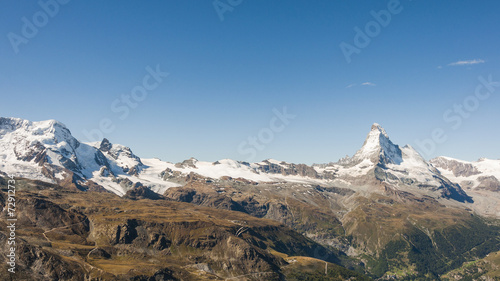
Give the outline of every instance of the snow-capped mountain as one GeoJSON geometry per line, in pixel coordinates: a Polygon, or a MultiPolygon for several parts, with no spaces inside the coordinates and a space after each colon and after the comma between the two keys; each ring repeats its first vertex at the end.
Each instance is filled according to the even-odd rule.
{"type": "Polygon", "coordinates": [[[455,159],[448,157],[438,157],[430,160],[430,163],[441,171],[442,174],[452,181],[458,184],[465,189],[472,189],[479,190],[481,189],[495,191],[500,191],[500,160],[487,159],[482,158],[475,162],[471,162],[455,159]]]}
{"type": "MultiPolygon", "coordinates": [[[[170,187],[182,185],[189,174],[194,173],[209,178],[231,177],[236,178],[244,178],[252,181],[261,182],[289,181],[296,182],[310,182],[319,183],[321,178],[312,167],[302,164],[291,164],[270,159],[259,163],[249,163],[226,159],[213,162],[205,162],[192,159],[176,164],[155,159],[142,159],[135,155],[130,148],[119,144],[112,144],[106,138],[100,142],[82,143],[74,138],[64,124],[54,120],[34,122],[17,118],[0,118],[0,171],[11,175],[67,185],[81,189],[104,189],[123,196],[129,189],[140,186],[151,188],[155,192],[162,193],[170,187]]],[[[330,176],[325,172],[326,177],[330,176]]]]}
{"type": "Polygon", "coordinates": [[[385,130],[380,125],[375,123],[372,127],[363,145],[360,150],[358,150],[351,160],[351,164],[358,164],[368,160],[372,163],[394,164],[398,165],[403,162],[402,157],[402,152],[398,145],[393,144],[385,130]]]}
{"type": "MultiPolygon", "coordinates": [[[[104,139],[99,142],[83,143],[74,138],[64,124],[53,120],[35,122],[14,118],[0,118],[0,176],[5,194],[5,174],[55,183],[59,186],[48,185],[22,179],[15,179],[25,188],[20,195],[19,213],[34,225],[26,241],[35,243],[33,249],[51,248],[40,246],[58,239],[77,241],[99,241],[111,241],[106,249],[133,249],[133,253],[149,253],[153,256],[171,255],[170,244],[176,247],[181,238],[205,251],[208,236],[211,244],[229,244],[222,242],[212,243],[213,237],[235,237],[235,248],[241,248],[241,241],[253,240],[251,235],[261,228],[265,237],[283,238],[282,224],[297,232],[279,248],[303,249],[297,242],[306,237],[309,244],[313,240],[346,254],[341,260],[354,259],[345,264],[359,266],[363,261],[382,258],[387,268],[420,268],[432,263],[460,265],[466,255],[474,259],[499,250],[497,225],[488,223],[500,218],[500,193],[498,187],[500,176],[500,160],[482,159],[474,163],[443,157],[427,162],[409,145],[401,147],[391,141],[386,131],[379,124],[374,124],[359,151],[334,163],[307,165],[270,159],[254,163],[223,159],[211,163],[193,158],[177,163],[166,162],[156,158],[148,159],[140,158],[128,147],[104,139]],[[112,192],[123,198],[107,194],[63,191],[76,188],[81,190],[112,192]],[[83,225],[77,228],[43,225],[47,222],[61,221],[68,226],[83,225]],[[452,241],[464,241],[467,247],[457,253],[452,241]],[[415,260],[384,258],[389,251],[400,258],[414,255],[415,260]],[[222,232],[213,233],[214,222],[223,224],[222,232]],[[208,235],[197,236],[205,224],[208,235]],[[127,235],[136,232],[142,235],[127,235]]],[[[6,205],[6,196],[0,194],[0,209],[6,205]]],[[[287,256],[287,261],[295,263],[295,253],[287,256]]],[[[394,273],[385,268],[388,279],[394,273]]],[[[96,253],[96,260],[104,255],[96,253]]]]}
{"type": "Polygon", "coordinates": [[[62,184],[81,189],[95,188],[108,190],[121,195],[125,194],[126,190],[135,185],[141,185],[141,180],[160,190],[168,188],[170,185],[153,177],[151,182],[145,173],[143,177],[136,177],[144,167],[139,157],[135,156],[128,147],[112,144],[106,139],[98,143],[82,143],[74,138],[64,124],[54,120],[34,122],[17,118],[0,118],[0,171],[16,176],[62,184]]]}
{"type": "Polygon", "coordinates": [[[379,124],[374,124],[371,129],[361,149],[356,152],[352,158],[347,157],[338,162],[325,166],[317,166],[321,172],[329,171],[334,172],[337,176],[334,182],[340,184],[345,182],[349,186],[367,187],[372,188],[377,187],[385,191],[389,191],[398,192],[403,191],[436,197],[442,197],[456,200],[462,202],[472,202],[471,198],[463,191],[459,185],[453,183],[445,177],[435,168],[424,160],[415,149],[408,145],[400,147],[392,142],[384,129],[379,124]]]}
{"type": "Polygon", "coordinates": [[[309,166],[304,164],[295,164],[271,159],[256,163],[250,163],[226,159],[213,162],[199,161],[193,158],[176,164],[155,159],[142,159],[132,153],[131,149],[122,145],[110,143],[107,139],[93,143],[80,143],[63,124],[54,120],[35,122],[14,118],[0,118],[0,171],[22,177],[60,183],[72,183],[79,189],[102,188],[121,195],[125,194],[129,189],[139,186],[150,187],[154,192],[162,193],[170,187],[183,185],[190,175],[196,174],[211,179],[218,179],[222,177],[239,178],[255,182],[294,182],[324,185],[333,185],[374,192],[397,192],[402,191],[439,198],[454,199],[461,202],[471,201],[470,197],[464,192],[458,184],[452,182],[426,161],[410,146],[400,147],[392,142],[384,129],[378,124],[373,125],[362,147],[351,158],[347,157],[336,163],[309,166]]]}
{"type": "Polygon", "coordinates": [[[455,159],[448,157],[438,157],[431,160],[432,165],[439,169],[440,172],[454,183],[459,185],[465,189],[469,195],[473,197],[475,203],[472,207],[476,212],[487,215],[500,217],[500,160],[487,159],[482,158],[477,161],[472,162],[455,159]]]}
{"type": "Polygon", "coordinates": [[[16,175],[25,175],[31,178],[49,181],[61,180],[69,175],[67,173],[73,173],[82,178],[89,175],[89,169],[98,164],[96,161],[102,162],[103,166],[105,160],[103,156],[99,157],[89,146],[83,145],[72,136],[70,132],[62,123],[52,120],[37,122],[32,122],[16,118],[0,118],[0,136],[2,140],[0,146],[1,170],[8,173],[16,175]]]}

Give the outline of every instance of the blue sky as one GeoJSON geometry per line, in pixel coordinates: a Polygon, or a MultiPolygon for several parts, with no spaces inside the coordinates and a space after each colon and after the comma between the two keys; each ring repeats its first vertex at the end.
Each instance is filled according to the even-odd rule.
{"type": "Polygon", "coordinates": [[[3,1],[0,5],[0,91],[1,95],[0,116],[25,118],[33,121],[55,119],[65,123],[79,140],[89,139],[85,133],[99,131],[111,141],[129,146],[141,157],[159,157],[163,160],[175,162],[192,157],[209,161],[225,158],[254,161],[271,158],[299,163],[319,163],[335,161],[347,154],[352,155],[361,146],[373,122],[381,123],[396,144],[411,144],[427,159],[442,155],[468,160],[484,157],[498,159],[500,89],[498,85],[480,88],[482,100],[474,96],[480,77],[500,82],[500,22],[498,1],[270,1],[266,0],[168,1],[88,1],[3,1]],[[137,102],[123,103],[122,96],[142,88],[145,78],[152,86],[137,102]],[[372,36],[368,44],[356,45],[356,27],[372,36]],[[148,68],[170,73],[159,82],[147,78],[148,68]],[[343,42],[357,49],[348,62],[340,46],[343,42]],[[275,116],[286,107],[287,113],[296,117],[283,121],[275,116]],[[392,16],[381,25],[374,17],[372,12],[392,16]],[[455,106],[461,105],[466,108],[460,114],[455,106]],[[98,125],[105,122],[104,131],[98,125]],[[28,29],[32,23],[36,31],[28,29]]]}

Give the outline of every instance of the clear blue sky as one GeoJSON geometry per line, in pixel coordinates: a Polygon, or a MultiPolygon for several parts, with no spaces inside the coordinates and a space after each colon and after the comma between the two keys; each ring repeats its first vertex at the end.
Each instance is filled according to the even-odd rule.
{"type": "MultiPolygon", "coordinates": [[[[104,135],[113,142],[129,146],[140,157],[159,157],[163,160],[175,162],[192,157],[209,161],[225,158],[256,161],[271,158],[299,163],[319,163],[335,161],[347,154],[352,155],[361,145],[373,122],[381,123],[396,144],[418,146],[416,141],[431,137],[433,129],[441,128],[447,139],[423,155],[427,158],[443,155],[472,161],[480,157],[500,158],[498,142],[500,138],[500,86],[487,98],[474,105],[473,95],[480,75],[500,82],[500,1],[446,1],[402,0],[387,25],[371,31],[374,38],[347,62],[340,45],[342,41],[355,47],[355,26],[364,31],[367,24],[374,29],[372,11],[388,10],[389,1],[289,1],[245,0],[220,16],[211,1],[178,0],[174,1],[72,1],[59,7],[49,6],[50,15],[35,1],[3,1],[0,5],[0,116],[37,120],[56,119],[66,124],[77,139],[85,140],[84,130],[98,129],[101,119],[111,120],[114,129],[104,135]],[[137,104],[123,120],[124,111],[111,110],[113,102],[142,84],[147,72],[146,67],[157,68],[170,74],[137,104]],[[275,108],[281,111],[283,107],[296,117],[283,127],[279,121],[270,127],[275,108]],[[474,109],[467,118],[459,116],[452,107],[465,101],[474,109]],[[259,134],[268,143],[260,144],[253,159],[248,138],[254,136],[259,140],[259,134]],[[31,24],[37,23],[40,27],[35,33],[27,27],[23,17],[31,24]],[[449,108],[453,111],[444,120],[443,115],[449,108]],[[272,129],[276,131],[272,139],[267,135],[272,129]]],[[[219,1],[228,6],[228,0],[219,1]]]]}

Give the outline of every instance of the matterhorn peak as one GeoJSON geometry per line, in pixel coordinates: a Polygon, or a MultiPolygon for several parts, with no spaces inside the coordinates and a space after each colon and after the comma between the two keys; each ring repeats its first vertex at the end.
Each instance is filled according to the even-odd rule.
{"type": "Polygon", "coordinates": [[[382,126],[377,123],[374,123],[371,128],[371,132],[374,132],[380,134],[386,138],[388,139],[389,137],[385,130],[382,126]]]}
{"type": "Polygon", "coordinates": [[[374,123],[371,128],[371,130],[368,134],[362,147],[359,152],[363,152],[363,154],[370,154],[373,152],[378,152],[381,148],[385,148],[387,146],[395,146],[390,140],[388,135],[383,127],[376,123],[374,123]]]}
{"type": "Polygon", "coordinates": [[[352,159],[353,163],[357,163],[361,162],[366,159],[370,159],[372,163],[376,163],[380,162],[398,164],[402,161],[401,156],[401,151],[398,145],[393,144],[384,128],[380,124],[374,123],[371,128],[361,149],[356,152],[352,159]]]}

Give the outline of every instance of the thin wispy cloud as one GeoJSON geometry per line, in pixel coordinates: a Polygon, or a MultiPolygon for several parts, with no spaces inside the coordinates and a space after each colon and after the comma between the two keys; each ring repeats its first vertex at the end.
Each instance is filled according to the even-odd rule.
{"type": "Polygon", "coordinates": [[[468,65],[472,65],[484,63],[486,62],[482,59],[474,59],[472,60],[464,60],[458,61],[448,64],[448,66],[457,66],[468,65]]]}
{"type": "MultiPolygon", "coordinates": [[[[377,85],[371,82],[364,82],[360,84],[359,85],[360,86],[375,86],[377,85]]],[[[358,86],[357,84],[353,83],[354,84],[351,84],[345,87],[346,88],[351,88],[357,86],[358,86]]]]}

